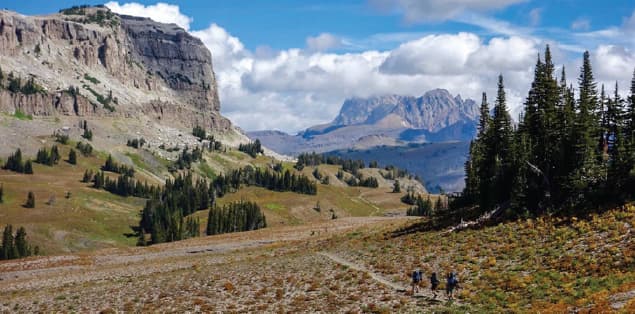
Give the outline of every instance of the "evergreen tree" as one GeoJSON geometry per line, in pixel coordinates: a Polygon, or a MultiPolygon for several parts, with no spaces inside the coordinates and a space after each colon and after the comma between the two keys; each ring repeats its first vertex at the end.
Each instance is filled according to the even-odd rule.
{"type": "Polygon", "coordinates": [[[68,162],[71,164],[76,165],[77,163],[77,155],[75,150],[74,149],[70,149],[69,155],[68,158],[68,162]]]}
{"type": "Polygon", "coordinates": [[[27,160],[24,165],[24,173],[27,174],[34,174],[31,160],[27,160]]]}
{"type": "Polygon", "coordinates": [[[266,218],[256,203],[240,201],[240,202],[231,203],[223,206],[211,208],[208,214],[208,222],[206,230],[207,235],[212,235],[224,233],[244,231],[255,230],[266,227],[266,218]]]}
{"type": "Polygon", "coordinates": [[[556,165],[556,174],[552,185],[556,188],[552,189],[552,198],[556,204],[562,204],[572,192],[571,189],[574,185],[571,175],[576,166],[575,140],[574,136],[576,119],[574,91],[572,87],[567,85],[565,70],[563,66],[560,82],[560,97],[558,109],[558,120],[557,129],[560,130],[558,145],[559,147],[556,165]]]}
{"type": "Polygon", "coordinates": [[[31,191],[29,191],[27,195],[27,199],[25,205],[26,208],[34,208],[35,206],[35,197],[33,192],[31,191]]]}
{"type": "Polygon", "coordinates": [[[399,180],[395,180],[394,183],[392,192],[395,193],[400,193],[401,191],[400,183],[399,180]]]}
{"type": "Polygon", "coordinates": [[[623,132],[627,166],[629,174],[629,182],[628,189],[633,191],[632,180],[630,173],[635,165],[635,71],[634,69],[630,89],[630,94],[627,100],[627,106],[624,119],[624,130],[623,132]]]}
{"type": "Polygon", "coordinates": [[[51,149],[50,158],[51,162],[53,165],[58,163],[61,158],[60,154],[56,145],[54,145],[51,149]]]}
{"type": "Polygon", "coordinates": [[[503,76],[499,74],[498,83],[498,89],[496,102],[494,108],[494,115],[492,121],[491,135],[488,139],[489,142],[487,151],[491,156],[487,165],[493,167],[494,181],[489,192],[493,197],[494,203],[500,203],[509,199],[511,190],[513,176],[513,172],[511,160],[512,156],[512,132],[511,119],[507,110],[506,103],[506,98],[503,81],[503,76]]]}
{"type": "Polygon", "coordinates": [[[577,115],[573,132],[575,155],[574,171],[571,175],[571,179],[570,196],[574,198],[570,203],[579,204],[587,202],[591,199],[583,196],[589,193],[602,180],[601,157],[598,150],[598,139],[602,138],[599,126],[597,88],[594,80],[588,50],[583,56],[583,63],[578,81],[579,85],[579,97],[577,103],[577,115]]]}
{"type": "Polygon", "coordinates": [[[561,105],[561,89],[554,75],[555,67],[552,62],[550,49],[548,45],[545,50],[545,58],[544,62],[538,57],[535,69],[532,85],[525,103],[525,113],[519,131],[525,133],[523,138],[524,144],[523,150],[528,150],[524,160],[520,161],[516,165],[522,167],[526,164],[527,168],[515,168],[520,171],[524,171],[522,181],[525,185],[523,193],[529,203],[524,205],[532,209],[543,210],[550,206],[554,179],[557,175],[559,167],[558,159],[561,154],[560,138],[563,109],[561,105]]]}
{"type": "Polygon", "coordinates": [[[22,154],[20,149],[18,148],[15,152],[8,157],[3,167],[3,169],[21,173],[25,172],[24,171],[24,164],[22,160],[22,154]]]}
{"type": "Polygon", "coordinates": [[[534,74],[534,80],[525,103],[524,113],[519,120],[518,128],[512,129],[506,109],[502,77],[499,77],[498,94],[492,120],[486,123],[481,119],[477,138],[470,144],[470,155],[465,165],[466,175],[466,185],[463,196],[457,204],[479,204],[482,211],[501,205],[513,209],[507,213],[515,217],[542,213],[546,210],[555,209],[573,210],[615,202],[622,203],[632,197],[633,184],[631,175],[635,158],[635,72],[631,86],[631,94],[626,102],[628,106],[624,108],[625,101],[619,96],[617,85],[613,96],[608,96],[603,87],[599,98],[592,71],[589,53],[585,51],[579,79],[579,95],[576,100],[572,86],[568,86],[564,67],[558,83],[555,77],[551,54],[547,46],[544,62],[538,57],[534,74]]]}
{"type": "Polygon", "coordinates": [[[26,238],[26,231],[24,227],[20,227],[17,231],[14,241],[14,245],[15,249],[17,252],[17,257],[19,258],[26,257],[31,255],[31,249],[28,244],[26,238]]]}
{"type": "Polygon", "coordinates": [[[84,134],[83,132],[82,137],[90,141],[92,141],[93,135],[93,131],[86,128],[84,130],[84,134]]]}
{"type": "Polygon", "coordinates": [[[14,246],[14,242],[12,228],[11,224],[5,226],[3,233],[2,242],[2,246],[0,252],[0,260],[12,259],[17,258],[17,251],[14,246]]]}
{"type": "Polygon", "coordinates": [[[494,166],[492,149],[493,137],[493,131],[492,118],[490,117],[489,106],[487,99],[487,95],[483,92],[482,102],[480,108],[480,118],[477,138],[472,148],[472,155],[470,161],[471,163],[468,168],[472,172],[476,174],[476,178],[470,178],[472,187],[467,196],[479,201],[478,202],[482,208],[489,208],[493,201],[492,193],[492,182],[494,174],[494,166]]]}
{"type": "Polygon", "coordinates": [[[429,196],[426,200],[423,199],[421,195],[418,195],[416,199],[415,206],[407,210],[407,215],[410,216],[430,216],[432,213],[432,203],[429,196]]]}
{"type": "Polygon", "coordinates": [[[92,170],[86,169],[88,170],[85,170],[83,177],[81,182],[87,183],[91,181],[93,177],[93,173],[92,170]]]}
{"type": "Polygon", "coordinates": [[[607,135],[606,135],[608,159],[607,195],[609,200],[616,198],[618,202],[626,201],[628,197],[631,193],[628,184],[632,165],[627,146],[627,140],[624,132],[628,128],[626,120],[627,116],[624,112],[624,101],[619,95],[617,82],[616,81],[614,96],[613,100],[609,98],[607,112],[607,135]]]}

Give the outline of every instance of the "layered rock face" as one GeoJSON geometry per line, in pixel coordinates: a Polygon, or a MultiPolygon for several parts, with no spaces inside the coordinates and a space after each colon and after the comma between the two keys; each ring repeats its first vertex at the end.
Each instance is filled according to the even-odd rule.
{"type": "Polygon", "coordinates": [[[187,99],[200,110],[220,111],[220,103],[217,92],[215,76],[213,71],[211,54],[199,39],[192,36],[176,25],[159,24],[149,19],[129,16],[121,16],[122,27],[125,29],[132,44],[132,51],[135,58],[139,60],[148,70],[162,78],[169,87],[180,93],[183,98],[187,99]]]}
{"type": "Polygon", "coordinates": [[[231,123],[220,115],[220,104],[210,53],[202,42],[174,24],[169,25],[155,22],[151,19],[117,15],[102,7],[90,7],[44,16],[29,17],[8,11],[0,11],[0,65],[5,77],[10,73],[24,81],[30,77],[38,84],[44,87],[44,91],[29,95],[11,92],[0,88],[0,111],[11,112],[17,110],[34,115],[69,115],[103,117],[107,116],[137,118],[143,115],[164,124],[185,127],[200,125],[222,131],[231,128],[231,123]],[[64,92],[71,87],[76,88],[77,94],[64,92]]]}

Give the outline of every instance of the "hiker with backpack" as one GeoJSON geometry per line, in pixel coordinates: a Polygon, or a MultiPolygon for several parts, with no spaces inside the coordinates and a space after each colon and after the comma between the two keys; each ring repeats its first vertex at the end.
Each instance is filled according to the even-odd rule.
{"type": "Polygon", "coordinates": [[[450,272],[447,277],[446,288],[446,293],[448,297],[448,301],[453,299],[453,294],[454,290],[458,288],[458,280],[457,276],[454,272],[450,272]]]}
{"type": "Polygon", "coordinates": [[[437,297],[437,290],[439,283],[436,272],[433,272],[430,278],[431,288],[433,295],[436,300],[437,297]]]}
{"type": "Polygon", "coordinates": [[[421,271],[419,270],[414,270],[412,274],[412,294],[414,295],[415,293],[419,291],[419,286],[422,279],[421,271]]]}

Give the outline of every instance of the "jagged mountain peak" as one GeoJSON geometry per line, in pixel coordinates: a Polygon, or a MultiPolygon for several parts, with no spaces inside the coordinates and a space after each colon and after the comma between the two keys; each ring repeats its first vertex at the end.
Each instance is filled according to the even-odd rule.
{"type": "Polygon", "coordinates": [[[390,120],[394,122],[392,128],[405,128],[420,129],[435,132],[464,120],[475,121],[478,116],[478,108],[475,102],[470,99],[463,100],[460,95],[454,96],[446,89],[434,89],[424,93],[421,97],[391,95],[375,96],[367,98],[354,97],[345,101],[337,117],[329,125],[319,128],[325,130],[340,126],[357,125],[372,125],[381,122],[383,128],[392,127],[384,122],[387,117],[394,116],[390,120]],[[395,114],[400,120],[394,119],[395,114]]]}

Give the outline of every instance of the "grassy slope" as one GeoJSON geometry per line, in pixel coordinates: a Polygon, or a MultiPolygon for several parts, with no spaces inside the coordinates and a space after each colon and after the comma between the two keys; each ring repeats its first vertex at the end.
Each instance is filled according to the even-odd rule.
{"type": "MultiPolygon", "coordinates": [[[[63,160],[57,165],[51,167],[34,163],[34,175],[26,175],[0,170],[0,181],[4,186],[5,203],[0,206],[0,225],[9,224],[16,226],[25,226],[30,240],[34,245],[39,245],[43,254],[57,253],[63,251],[72,251],[112,246],[135,245],[135,237],[126,237],[125,234],[133,232],[130,226],[137,224],[139,211],[145,201],[137,198],[123,198],[104,191],[91,188],[89,184],[80,182],[85,169],[97,170],[105,161],[104,154],[97,154],[93,157],[78,156],[78,165],[71,165],[65,161],[71,146],[58,145],[63,160]],[[32,209],[22,207],[30,190],[35,194],[36,207],[32,209]],[[67,190],[71,192],[70,198],[65,198],[67,190]],[[46,203],[52,198],[56,199],[51,205],[46,203]]],[[[149,177],[138,175],[138,179],[156,183],[149,177]]]]}
{"type": "MultiPolygon", "coordinates": [[[[443,275],[451,271],[457,271],[464,287],[459,293],[464,302],[471,304],[472,312],[523,312],[564,313],[574,309],[596,313],[610,312],[609,304],[619,292],[635,291],[635,242],[632,237],[635,224],[635,207],[631,205],[627,209],[615,210],[585,219],[564,220],[556,218],[545,218],[507,223],[478,230],[468,230],[450,234],[435,231],[415,233],[393,238],[386,237],[386,230],[369,234],[351,233],[344,237],[337,237],[330,241],[330,250],[368,267],[396,281],[407,282],[411,271],[419,267],[428,275],[434,271],[443,275]]],[[[624,313],[635,310],[635,301],[631,296],[630,307],[624,313]]]]}
{"type": "MultiPolygon", "coordinates": [[[[34,175],[26,175],[0,170],[0,181],[4,186],[5,203],[0,205],[0,227],[6,224],[25,227],[31,243],[40,246],[42,254],[52,254],[71,251],[89,250],[106,247],[117,247],[134,245],[136,241],[131,226],[137,225],[140,211],[145,203],[144,199],[119,197],[102,190],[97,190],[80,181],[86,168],[96,171],[106,161],[107,153],[97,151],[93,157],[78,156],[78,165],[70,165],[65,160],[72,145],[58,145],[63,161],[52,167],[34,163],[34,175]],[[36,197],[36,208],[28,209],[23,207],[28,191],[33,191],[36,197]],[[45,204],[53,196],[56,201],[51,205],[45,204]],[[71,192],[71,198],[65,199],[67,190],[71,192]]],[[[270,226],[299,224],[331,219],[329,209],[333,209],[338,217],[380,215],[389,211],[405,211],[406,206],[399,201],[400,195],[391,193],[387,187],[376,189],[346,187],[334,177],[338,167],[321,165],[320,171],[331,176],[332,185],[319,185],[318,195],[312,196],[286,192],[282,193],[254,187],[244,188],[217,201],[221,204],[242,199],[257,202],[264,210],[270,226]],[[322,209],[319,213],[313,209],[319,200],[322,209]]],[[[157,185],[167,174],[168,161],[155,157],[147,151],[120,146],[112,150],[112,155],[135,165],[137,179],[157,185]]],[[[206,163],[195,164],[192,170],[198,175],[211,178],[230,169],[250,164],[262,167],[275,163],[270,157],[259,156],[256,160],[234,149],[224,153],[205,153],[206,163]]],[[[202,232],[206,225],[207,211],[201,211],[193,214],[201,219],[202,232]]],[[[312,168],[308,167],[302,171],[312,179],[312,168]]],[[[284,168],[293,170],[292,163],[283,163],[284,168]]],[[[41,138],[48,142],[45,146],[53,145],[51,138],[41,138]]],[[[114,178],[117,174],[108,174],[114,178]]]]}

